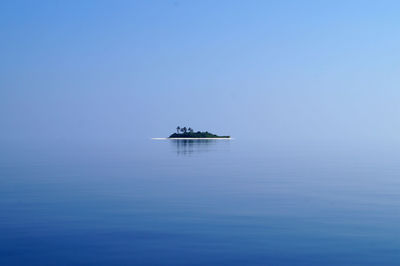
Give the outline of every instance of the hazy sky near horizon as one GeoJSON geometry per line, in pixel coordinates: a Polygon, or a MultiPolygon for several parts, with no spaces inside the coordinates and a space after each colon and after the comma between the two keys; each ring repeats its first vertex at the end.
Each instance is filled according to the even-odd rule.
{"type": "Polygon", "coordinates": [[[207,130],[236,137],[270,138],[280,141],[360,141],[400,143],[400,2],[396,1],[1,1],[0,6],[1,57],[0,66],[0,142],[62,140],[101,140],[160,137],[166,136],[178,126],[190,126],[197,130],[207,130]]]}

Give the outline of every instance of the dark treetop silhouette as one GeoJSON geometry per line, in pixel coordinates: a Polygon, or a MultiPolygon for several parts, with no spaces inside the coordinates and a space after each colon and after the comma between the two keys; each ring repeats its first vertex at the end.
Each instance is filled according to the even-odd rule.
{"type": "Polygon", "coordinates": [[[203,132],[199,132],[201,131],[195,132],[192,128],[188,127],[190,128],[183,127],[182,129],[179,125],[176,129],[177,133],[174,133],[169,136],[169,138],[230,138],[230,136],[220,136],[207,132],[209,131],[203,132]]]}

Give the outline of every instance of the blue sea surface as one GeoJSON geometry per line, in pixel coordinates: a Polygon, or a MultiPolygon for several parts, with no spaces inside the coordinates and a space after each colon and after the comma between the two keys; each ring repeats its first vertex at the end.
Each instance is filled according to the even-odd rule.
{"type": "Polygon", "coordinates": [[[121,143],[51,145],[26,148],[8,147],[1,152],[0,163],[0,265],[400,265],[400,151],[390,147],[371,147],[367,145],[313,145],[235,140],[149,140],[121,143]]]}

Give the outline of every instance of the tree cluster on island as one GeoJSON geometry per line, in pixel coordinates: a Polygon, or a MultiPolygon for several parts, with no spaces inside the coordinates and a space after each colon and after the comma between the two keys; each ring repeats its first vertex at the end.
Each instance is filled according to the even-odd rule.
{"type": "Polygon", "coordinates": [[[220,136],[207,132],[209,131],[203,132],[199,132],[201,131],[194,132],[194,130],[190,127],[181,127],[179,125],[176,129],[177,132],[169,136],[169,138],[230,138],[230,136],[220,136]]]}

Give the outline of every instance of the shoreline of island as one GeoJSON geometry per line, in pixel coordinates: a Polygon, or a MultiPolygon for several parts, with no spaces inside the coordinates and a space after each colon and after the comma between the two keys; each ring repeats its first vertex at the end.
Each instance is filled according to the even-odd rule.
{"type": "Polygon", "coordinates": [[[169,138],[152,138],[150,139],[157,140],[205,140],[203,139],[210,140],[231,140],[234,139],[230,137],[226,137],[210,138],[190,138],[192,137],[186,138],[171,138],[167,137],[169,138]]]}

